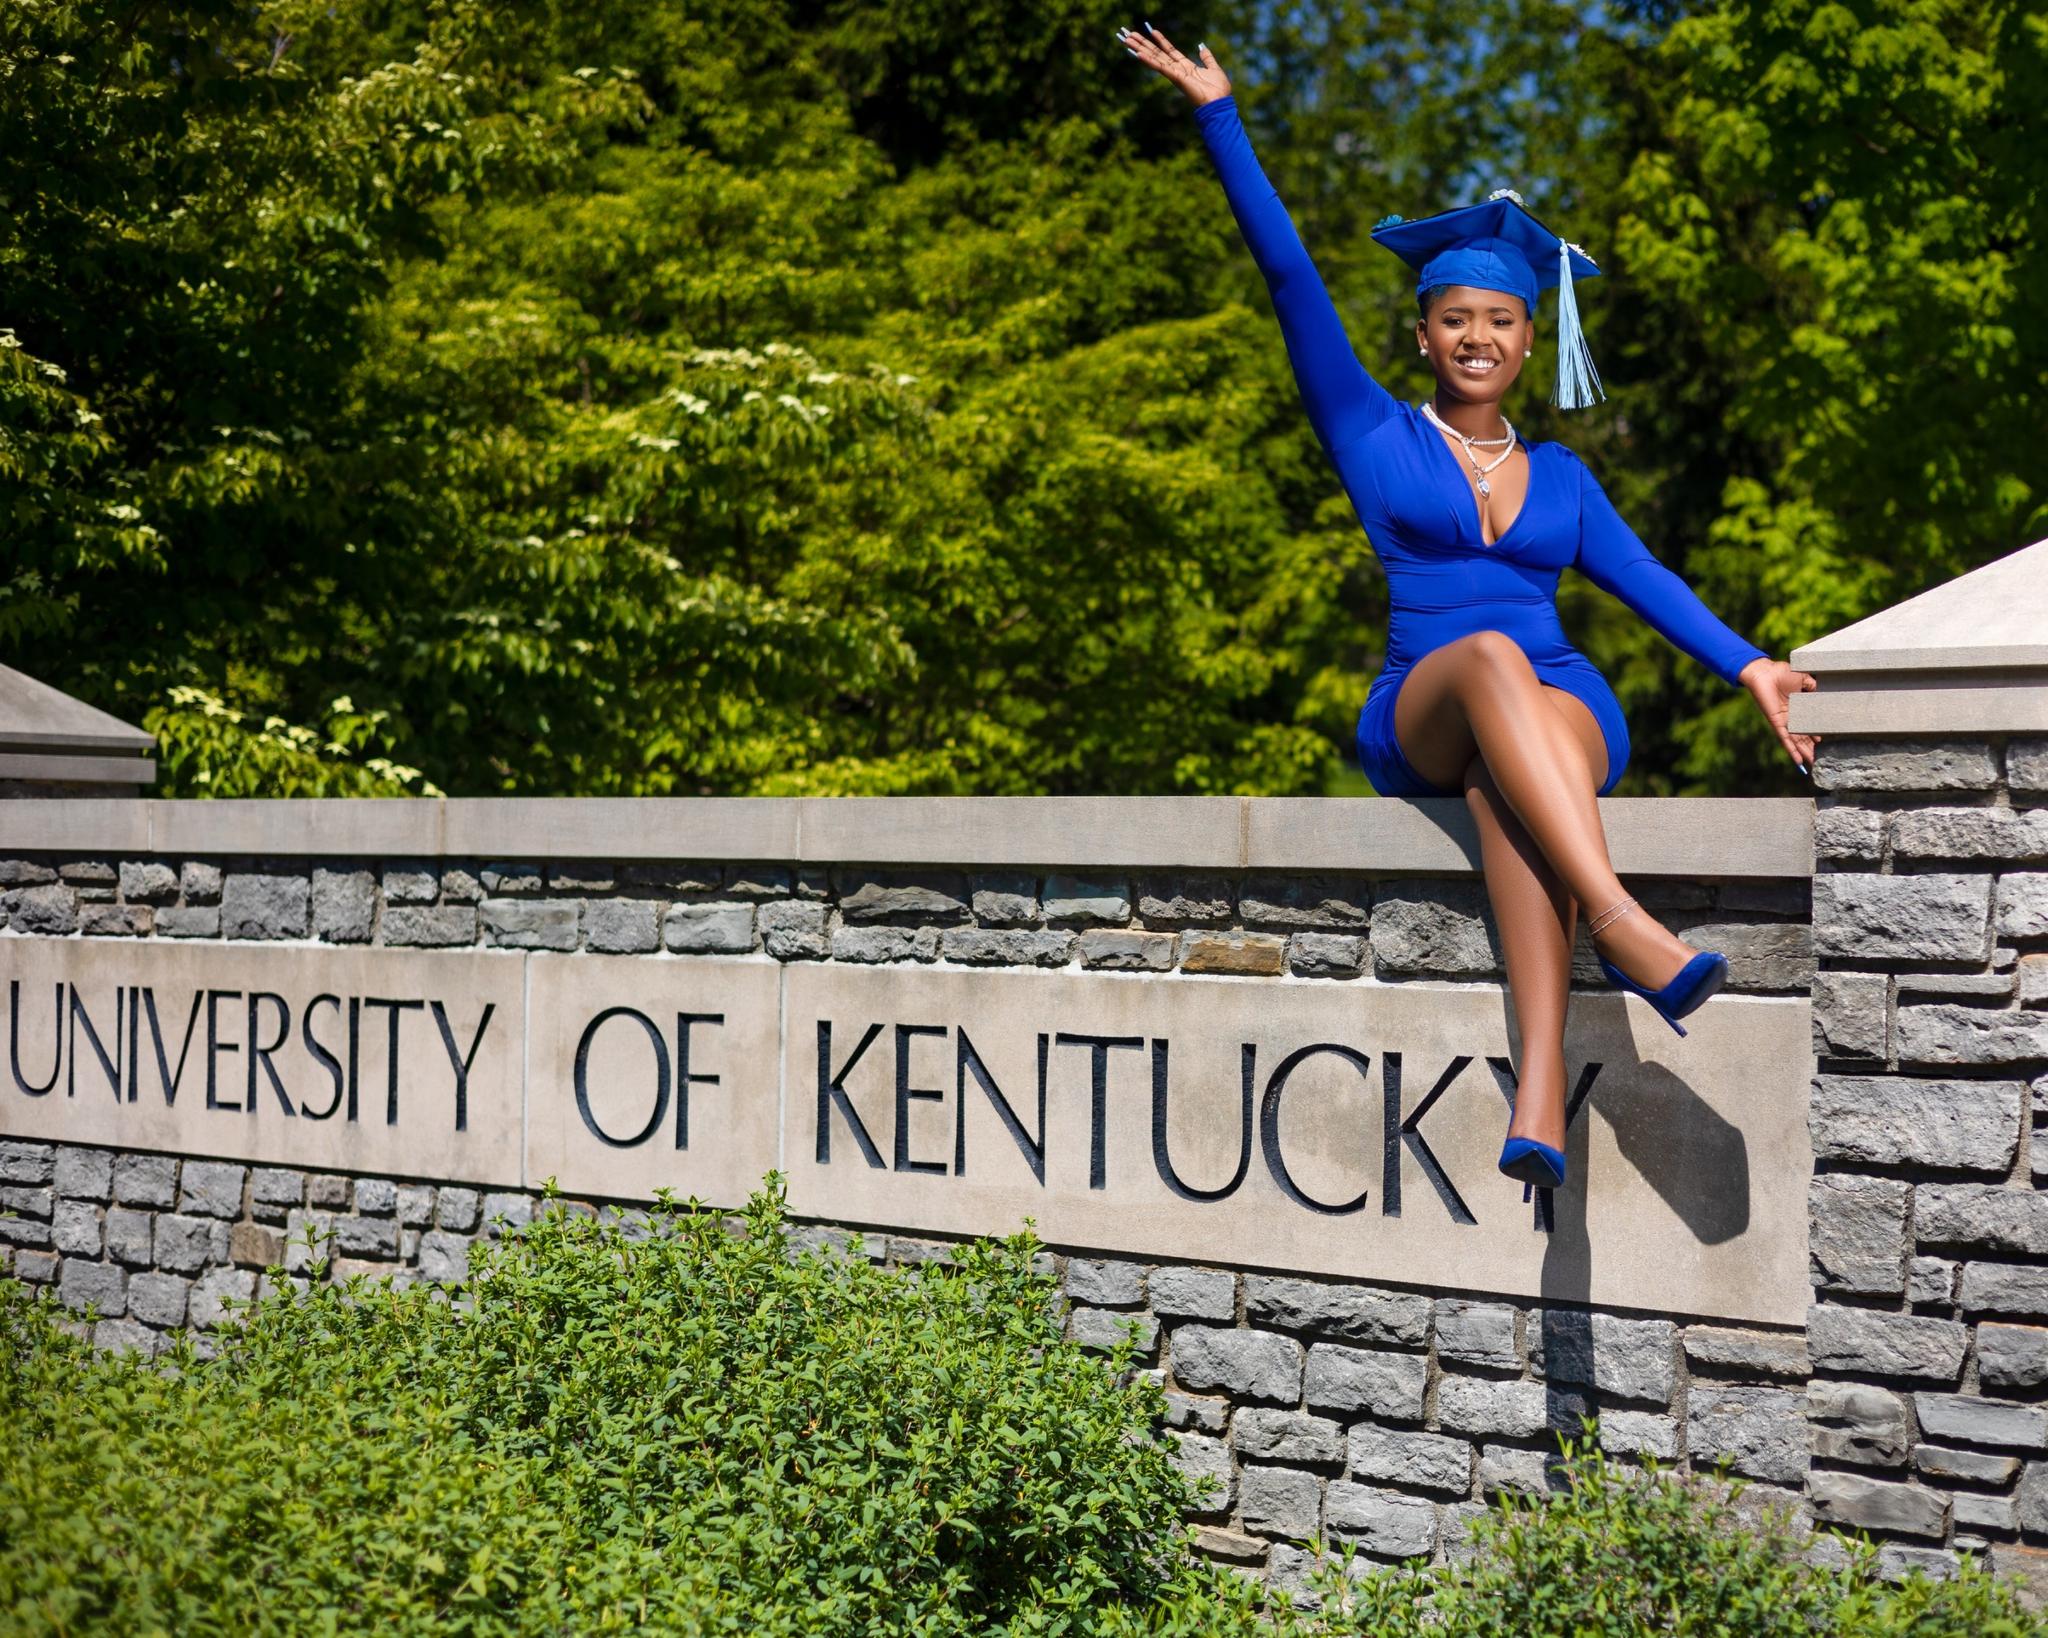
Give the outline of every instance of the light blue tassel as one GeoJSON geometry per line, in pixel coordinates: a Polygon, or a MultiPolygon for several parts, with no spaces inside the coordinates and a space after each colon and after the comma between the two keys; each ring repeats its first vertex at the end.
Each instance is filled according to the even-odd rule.
{"type": "Polygon", "coordinates": [[[1560,240],[1560,274],[1558,286],[1558,377],[1552,402],[1563,408],[1582,408],[1592,405],[1596,393],[1603,401],[1605,396],[1585,340],[1574,293],[1571,265],[1571,245],[1560,240]]]}

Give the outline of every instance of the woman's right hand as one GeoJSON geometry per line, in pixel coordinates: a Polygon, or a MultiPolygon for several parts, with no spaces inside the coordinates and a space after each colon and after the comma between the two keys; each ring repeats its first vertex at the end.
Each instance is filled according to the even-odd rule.
{"type": "Polygon", "coordinates": [[[1133,56],[1174,83],[1197,108],[1231,94],[1231,83],[1204,43],[1197,47],[1198,60],[1191,60],[1178,51],[1165,36],[1146,24],[1146,33],[1121,28],[1116,36],[1133,56]]]}

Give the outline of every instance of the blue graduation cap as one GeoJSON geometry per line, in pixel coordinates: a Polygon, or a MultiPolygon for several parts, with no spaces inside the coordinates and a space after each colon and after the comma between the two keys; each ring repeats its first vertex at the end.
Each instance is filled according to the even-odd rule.
{"type": "Polygon", "coordinates": [[[1445,285],[1463,285],[1518,294],[1533,317],[1540,289],[1554,287],[1559,290],[1557,386],[1550,401],[1566,408],[1587,407],[1597,395],[1604,400],[1580,323],[1573,285],[1574,276],[1599,276],[1600,270],[1578,246],[1562,240],[1528,212],[1513,189],[1498,189],[1482,204],[1452,209],[1411,221],[1392,214],[1373,227],[1372,238],[1418,269],[1417,294],[1445,285]]]}

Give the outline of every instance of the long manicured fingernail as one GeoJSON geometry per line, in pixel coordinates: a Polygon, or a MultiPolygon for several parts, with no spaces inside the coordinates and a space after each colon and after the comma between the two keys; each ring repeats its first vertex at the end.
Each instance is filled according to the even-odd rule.
{"type": "Polygon", "coordinates": [[[1126,47],[1127,53],[1135,59],[1142,60],[1141,55],[1133,49],[1126,47]]]}
{"type": "Polygon", "coordinates": [[[1148,19],[1144,25],[1148,33],[1152,33],[1155,32],[1148,19]]]}
{"type": "Polygon", "coordinates": [[[1803,775],[1810,779],[1811,775],[1810,767],[1804,763],[1796,763],[1803,775]]]}

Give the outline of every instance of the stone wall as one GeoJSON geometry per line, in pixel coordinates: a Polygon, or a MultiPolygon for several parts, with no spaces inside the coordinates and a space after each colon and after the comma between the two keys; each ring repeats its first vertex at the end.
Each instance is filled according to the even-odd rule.
{"type": "MultiPolygon", "coordinates": [[[[1554,1433],[1597,1411],[1606,1448],[1702,1469],[1722,1460],[1806,1517],[1874,1533],[1889,1568],[1943,1570],[1964,1550],[2025,1572],[2048,1537],[2048,1209],[2036,1187],[2035,1123],[2048,1105],[2048,738],[2003,736],[1974,740],[1828,739],[1817,766],[1816,875],[1624,874],[1630,890],[1692,940],[1730,954],[1735,992],[1811,997],[1817,1073],[1812,1097],[1811,1274],[1816,1297],[1805,1329],[1296,1276],[1283,1271],[1106,1257],[1090,1246],[1053,1246],[1075,1336],[1101,1345],[1132,1321],[1167,1392],[1186,1463],[1225,1485],[1200,1524],[1210,1553],[1290,1585],[1305,1573],[1300,1539],[1321,1531],[1383,1558],[1452,1553],[1489,1494],[1542,1489],[1554,1433]]],[[[0,949],[19,937],[578,951],[591,958],[755,954],[783,963],[1002,966],[1310,978],[1331,984],[1445,982],[1497,991],[1503,977],[1481,880],[1464,872],[890,867],[833,863],[214,853],[17,850],[0,861],[0,949]]],[[[153,1350],[168,1330],[232,1321],[223,1303],[260,1292],[268,1266],[300,1269],[321,1237],[335,1272],[445,1281],[461,1276],[472,1241],[530,1216],[532,1193],[0,1137],[1,1262],[75,1311],[93,1310],[102,1344],[153,1350]]],[[[945,1241],[871,1231],[869,1253],[900,1262],[946,1257],[945,1241]]],[[[1581,930],[1576,980],[1603,988],[1581,930]]],[[[802,1239],[844,1241],[844,1226],[810,1222],[802,1239]]],[[[567,1208],[626,1212],[630,1204],[593,1198],[567,1208]]]]}
{"type": "Polygon", "coordinates": [[[2048,1112],[2048,738],[2017,735],[1991,738],[1825,739],[1817,771],[1814,1022],[1820,1064],[1810,1115],[1817,1167],[1811,1194],[1811,1258],[1816,1297],[1807,1335],[1816,1374],[1808,1389],[1813,1465],[1805,1488],[1816,1518],[1893,1537],[1899,1558],[1938,1565],[1957,1549],[1984,1550],[2018,1569],[2030,1558],[2017,1544],[2048,1544],[2048,1194],[2048,1148],[2038,1125],[2048,1112]]]}
{"type": "MultiPolygon", "coordinates": [[[[1384,1559],[1453,1553],[1489,1495],[1543,1490],[1555,1429],[1576,1432],[1581,1412],[1597,1412],[1608,1451],[1706,1467],[1727,1456],[1764,1496],[1795,1504],[1807,1466],[1806,1345],[1798,1331],[1678,1323],[1668,1318],[1520,1305],[1231,1269],[1101,1258],[1064,1248],[1051,1255],[1067,1294],[1070,1335],[1103,1348],[1134,1322],[1144,1363],[1165,1385],[1185,1466],[1223,1484],[1198,1522],[1205,1551],[1294,1588],[1306,1577],[1307,1556],[1297,1542],[1321,1531],[1384,1559]]],[[[328,1253],[332,1278],[361,1273],[402,1281],[459,1279],[475,1238],[516,1229],[536,1208],[533,1194],[15,1140],[0,1140],[0,1197],[20,1215],[0,1221],[14,1275],[95,1316],[99,1344],[154,1351],[170,1329],[234,1323],[231,1304],[262,1292],[273,1266],[303,1271],[316,1244],[328,1253]]],[[[871,1232],[862,1236],[868,1254],[897,1264],[947,1258],[946,1242],[871,1232]]],[[[848,1242],[847,1230],[807,1223],[794,1236],[801,1243],[848,1242]]],[[[613,1215],[634,1207],[570,1199],[562,1208],[613,1215]]]]}
{"type": "MultiPolygon", "coordinates": [[[[782,962],[925,963],[1309,977],[1502,981],[1500,954],[1482,883],[1476,876],[1090,871],[1085,877],[1027,872],[734,863],[219,857],[63,857],[0,858],[0,929],[46,937],[262,940],[414,948],[476,947],[612,954],[743,954],[760,951],[782,962]]],[[[1730,956],[1732,991],[1802,994],[1813,974],[1807,881],[1777,877],[1712,881],[1625,877],[1629,890],[1680,934],[1730,956]]],[[[1581,922],[1573,969],[1576,982],[1603,985],[1581,922]]]]}
{"type": "MultiPolygon", "coordinates": [[[[1608,1449],[1704,1466],[1726,1457],[1767,1492],[1796,1503],[1807,1470],[1806,1345],[1798,1330],[1739,1327],[1658,1315],[1302,1278],[1264,1270],[1134,1261],[1057,1246],[1073,1335],[1103,1345],[1132,1320],[1169,1396],[1186,1463],[1225,1485],[1200,1522],[1209,1552],[1290,1585],[1305,1572],[1299,1539],[1324,1531],[1383,1559],[1452,1552],[1489,1494],[1542,1489],[1556,1431],[1597,1410],[1608,1449]]],[[[952,870],[703,862],[271,857],[78,857],[41,853],[0,861],[6,935],[578,950],[592,956],[762,953],[781,962],[1002,965],[1301,977],[1471,983],[1497,991],[1504,975],[1478,878],[1358,872],[952,870]]],[[[272,1264],[303,1269],[312,1238],[330,1235],[331,1271],[434,1280],[459,1278],[473,1238],[531,1214],[532,1194],[15,1139],[0,1142],[0,1243],[17,1279],[51,1286],[71,1309],[95,1308],[101,1343],[152,1350],[168,1329],[222,1322],[224,1301],[255,1295],[272,1264]]],[[[1736,991],[1803,996],[1813,982],[1808,881],[1797,877],[1710,880],[1631,876],[1630,890],[1693,939],[1728,952],[1736,991]]],[[[943,1240],[870,1233],[871,1252],[898,1262],[946,1256],[943,1240]]],[[[1604,990],[1581,930],[1577,978],[1604,990]]],[[[805,1238],[845,1239],[844,1228],[810,1223],[805,1238]]],[[[631,1210],[623,1203],[589,1199],[571,1209],[631,1210]]]]}

